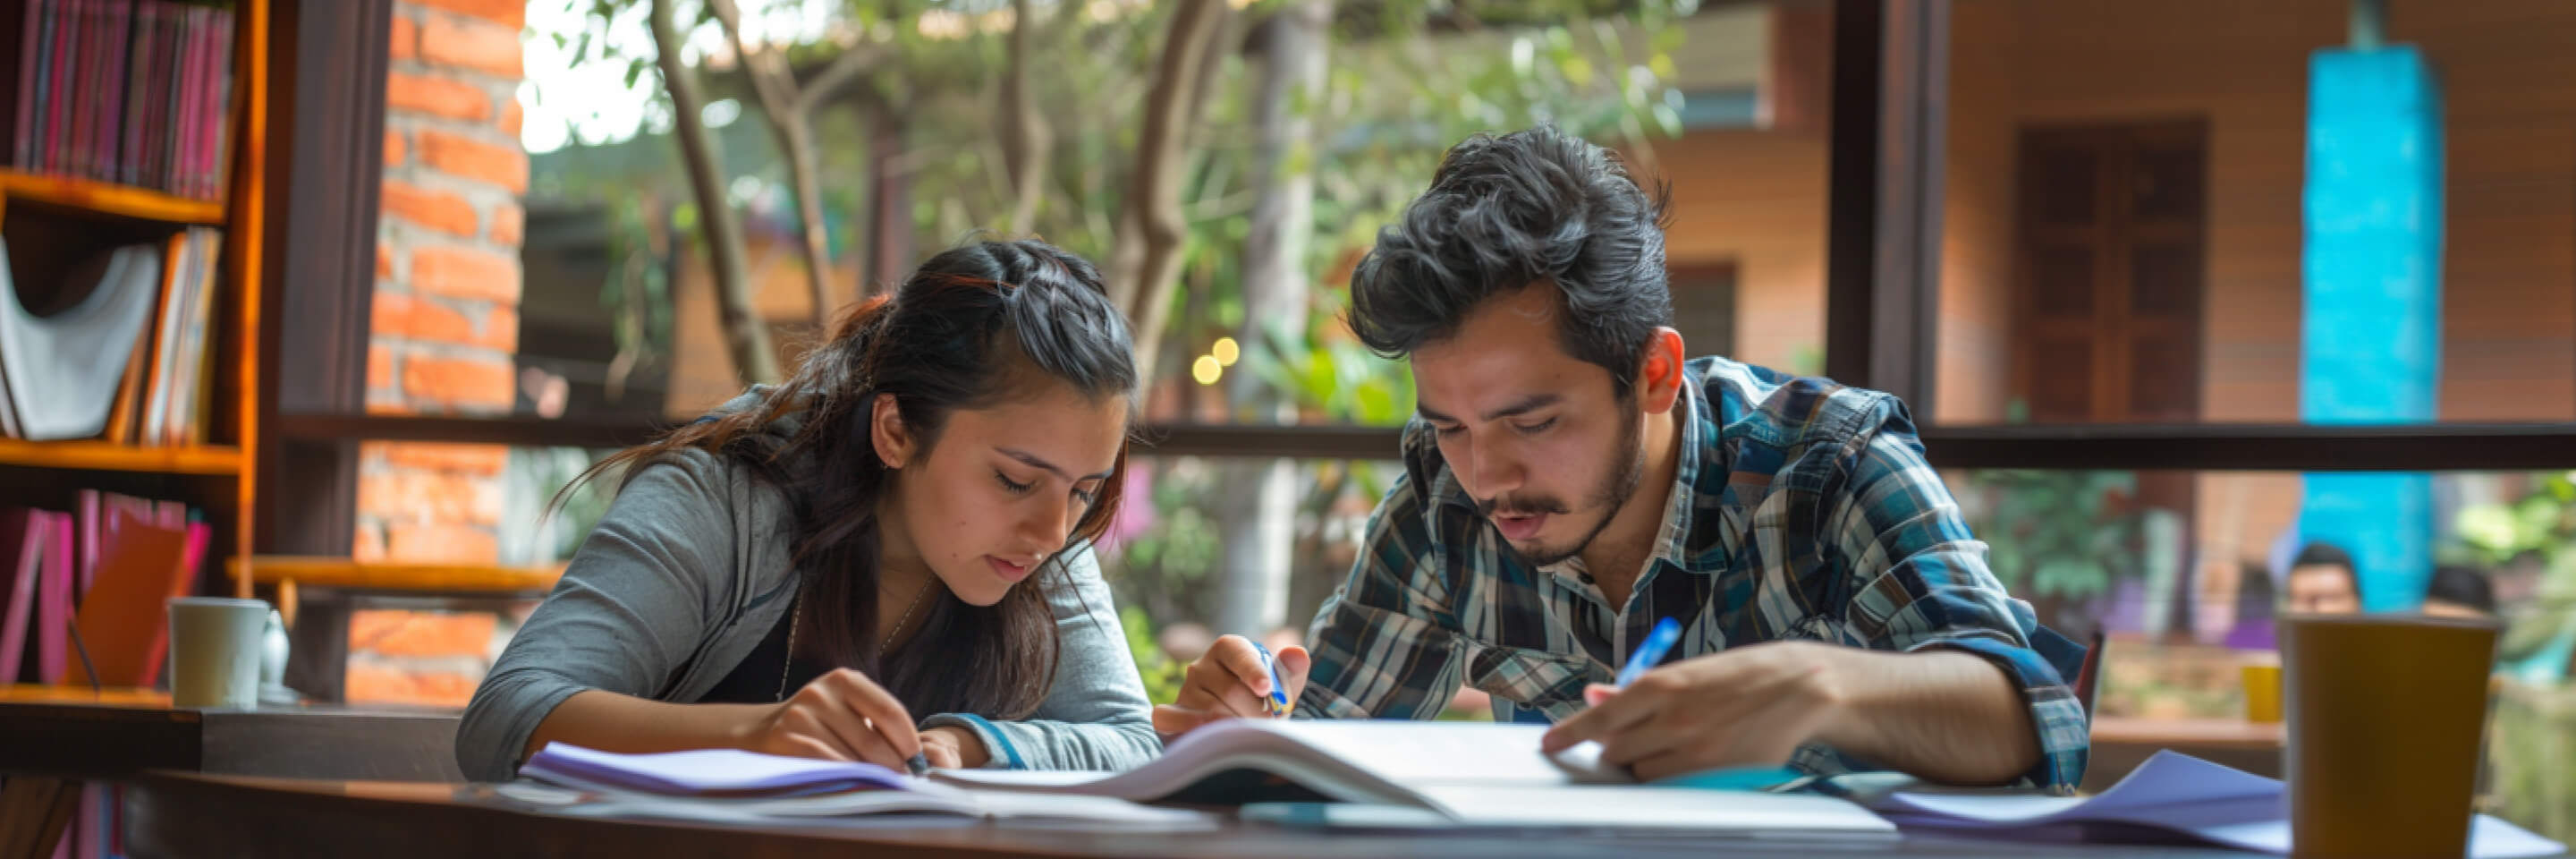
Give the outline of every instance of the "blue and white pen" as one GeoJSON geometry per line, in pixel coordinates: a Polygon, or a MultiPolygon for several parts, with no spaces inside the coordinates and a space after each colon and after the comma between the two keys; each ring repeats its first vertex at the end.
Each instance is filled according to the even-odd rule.
{"type": "Polygon", "coordinates": [[[1276,659],[1266,647],[1257,642],[1251,644],[1260,656],[1272,678],[1272,689],[1269,695],[1261,698],[1267,713],[1273,718],[1285,717],[1289,711],[1289,703],[1284,693],[1284,682],[1278,671],[1276,659]]]}
{"type": "Polygon", "coordinates": [[[1678,641],[1681,631],[1678,622],[1670,617],[1665,617],[1654,626],[1645,639],[1631,654],[1629,660],[1616,677],[1615,686],[1621,689],[1631,684],[1643,674],[1660,663],[1678,641]]]}

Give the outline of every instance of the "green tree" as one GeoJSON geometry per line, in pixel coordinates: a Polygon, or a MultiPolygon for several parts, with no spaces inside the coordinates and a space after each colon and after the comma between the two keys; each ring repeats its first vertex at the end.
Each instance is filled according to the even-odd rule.
{"type": "MultiPolygon", "coordinates": [[[[1151,385],[1168,384],[1221,336],[1243,344],[1243,360],[1223,387],[1180,385],[1192,398],[1220,400],[1237,420],[1400,423],[1410,410],[1411,384],[1402,364],[1371,357],[1338,322],[1347,298],[1316,283],[1343,269],[1424,185],[1445,148],[1469,134],[1550,122],[1641,154],[1678,127],[1678,95],[1667,86],[1689,2],[1602,3],[1565,0],[1480,4],[1287,0],[1072,4],[1063,0],[954,0],[944,3],[771,0],[687,16],[675,0],[650,0],[672,23],[654,45],[599,38],[600,62],[629,62],[630,80],[651,76],[653,96],[667,101],[696,206],[668,208],[700,232],[721,283],[739,283],[741,228],[723,223],[742,175],[795,187],[807,257],[831,202],[921,246],[940,247],[976,230],[1033,233],[1104,263],[1110,287],[1135,325],[1139,361],[1151,385]],[[768,113],[778,169],[736,166],[691,137],[709,137],[697,117],[707,98],[686,99],[690,76],[704,76],[708,93],[744,99],[768,113]],[[753,44],[742,22],[821,8],[826,24],[805,44],[753,44]],[[696,62],[681,44],[730,44],[732,55],[696,62]],[[799,166],[799,135],[810,135],[812,168],[799,166]]],[[[1215,531],[1205,543],[1229,546],[1254,523],[1289,523],[1354,491],[1381,491],[1373,466],[1283,469],[1271,463],[1253,480],[1213,479],[1209,491],[1266,499],[1226,510],[1201,496],[1170,499],[1215,531]]],[[[1220,558],[1143,551],[1126,564],[1139,593],[1188,577],[1203,582],[1220,558]]],[[[1237,566],[1273,575],[1254,589],[1275,592],[1291,543],[1274,534],[1237,566]]],[[[644,0],[594,0],[582,51],[644,0]]],[[[751,352],[735,319],[749,319],[747,294],[730,288],[723,304],[737,357],[751,352]]],[[[888,260],[871,258],[862,270],[886,272],[888,260]]]]}

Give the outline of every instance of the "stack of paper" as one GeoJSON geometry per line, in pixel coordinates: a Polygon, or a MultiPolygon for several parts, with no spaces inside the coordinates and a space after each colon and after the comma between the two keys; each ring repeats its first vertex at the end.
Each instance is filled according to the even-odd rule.
{"type": "MultiPolygon", "coordinates": [[[[2290,853],[2291,839],[2283,782],[2163,750],[2112,787],[2093,797],[2062,797],[1986,792],[1898,791],[1869,804],[1901,826],[2008,835],[2093,824],[2121,824],[2175,833],[2230,847],[2281,854],[2290,853]]],[[[2514,859],[2560,855],[2564,846],[2493,817],[2480,815],[2473,821],[2471,859],[2514,859]]]]}

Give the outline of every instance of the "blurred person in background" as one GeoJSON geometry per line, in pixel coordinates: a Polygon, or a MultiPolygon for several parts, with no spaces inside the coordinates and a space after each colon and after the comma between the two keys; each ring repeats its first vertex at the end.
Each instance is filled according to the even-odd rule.
{"type": "Polygon", "coordinates": [[[2426,598],[2422,608],[2424,615],[2482,619],[2495,617],[2497,604],[2487,577],[2480,571],[2469,567],[2444,565],[2435,569],[2428,583],[2426,598]]]}
{"type": "Polygon", "coordinates": [[[2312,614],[2342,614],[2359,612],[2362,605],[2356,565],[2348,552],[2334,545],[2326,543],[2309,543],[2292,560],[2287,577],[2288,609],[2293,612],[2312,614]]]}

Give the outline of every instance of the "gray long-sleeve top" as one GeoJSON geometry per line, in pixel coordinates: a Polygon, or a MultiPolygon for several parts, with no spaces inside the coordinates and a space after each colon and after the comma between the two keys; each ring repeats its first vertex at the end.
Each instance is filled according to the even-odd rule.
{"type": "MultiPolygon", "coordinates": [[[[552,708],[588,688],[671,702],[696,702],[751,652],[787,611],[797,581],[790,565],[790,509],[782,493],[741,468],[702,451],[685,450],[640,467],[572,560],[554,591],[516,634],[473,696],[455,742],[459,766],[470,779],[492,781],[513,778],[528,738],[552,708]]],[[[1050,603],[1059,628],[1059,647],[1053,686],[1037,711],[1026,721],[999,721],[972,714],[938,714],[924,720],[922,727],[953,725],[970,729],[986,743],[994,768],[1120,770],[1159,755],[1162,745],[1150,722],[1150,708],[1111,597],[1088,545],[1061,552],[1050,603]]]]}

